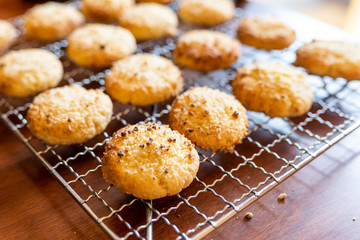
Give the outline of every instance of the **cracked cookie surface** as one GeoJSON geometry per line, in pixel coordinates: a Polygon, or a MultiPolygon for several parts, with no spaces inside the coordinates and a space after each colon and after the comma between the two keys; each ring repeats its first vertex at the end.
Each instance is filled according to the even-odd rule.
{"type": "Polygon", "coordinates": [[[106,181],[113,184],[123,192],[144,199],[154,199],[177,194],[184,188],[190,185],[195,177],[199,167],[199,156],[192,143],[182,135],[176,131],[171,130],[167,125],[161,125],[154,123],[149,123],[142,125],[138,124],[125,127],[115,132],[110,141],[107,143],[106,148],[102,161],[102,167],[103,175],[106,181]]]}
{"type": "Polygon", "coordinates": [[[274,62],[255,62],[239,69],[235,78],[232,83],[234,95],[243,104],[246,109],[259,112],[263,112],[271,117],[293,117],[302,115],[308,111],[312,106],[313,94],[312,86],[307,79],[307,75],[294,67],[274,62]]]}
{"type": "Polygon", "coordinates": [[[183,134],[198,146],[205,150],[232,152],[236,144],[241,143],[242,139],[248,134],[248,121],[245,108],[241,104],[235,97],[224,92],[206,87],[192,88],[176,98],[172,105],[169,115],[170,123],[171,127],[183,134]]]}

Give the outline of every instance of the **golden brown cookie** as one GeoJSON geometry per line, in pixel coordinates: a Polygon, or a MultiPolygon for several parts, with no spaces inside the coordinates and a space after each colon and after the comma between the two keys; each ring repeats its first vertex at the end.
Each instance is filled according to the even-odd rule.
{"type": "Polygon", "coordinates": [[[170,126],[176,130],[183,134],[199,147],[205,150],[232,152],[236,144],[241,143],[242,139],[248,134],[248,121],[245,108],[233,96],[217,90],[211,89],[207,87],[198,87],[190,89],[181,95],[173,102],[171,110],[169,114],[170,126]]]}
{"type": "Polygon", "coordinates": [[[180,3],[178,12],[179,16],[182,20],[186,22],[204,26],[213,26],[221,24],[234,18],[235,14],[235,8],[233,0],[184,0],[180,2],[180,3]]]}
{"type": "Polygon", "coordinates": [[[256,62],[257,63],[250,64],[239,69],[232,85],[234,94],[240,102],[244,105],[246,109],[254,111],[263,112],[271,117],[293,117],[302,115],[308,111],[312,105],[313,95],[313,91],[310,82],[308,82],[306,74],[293,67],[271,62],[266,63],[256,62]]]}
{"type": "Polygon", "coordinates": [[[152,2],[162,4],[168,4],[173,2],[176,0],[136,0],[139,2],[152,2]]]}
{"type": "Polygon", "coordinates": [[[126,10],[131,7],[135,4],[135,0],[82,0],[81,5],[81,9],[83,13],[86,17],[87,18],[94,21],[105,22],[116,22],[120,14],[125,10],[126,10]]]}
{"type": "Polygon", "coordinates": [[[207,72],[228,67],[236,61],[241,54],[241,45],[239,41],[225,34],[219,32],[206,30],[193,30],[186,33],[180,37],[176,45],[176,49],[174,51],[174,59],[179,65],[200,71],[207,72]]]}
{"type": "Polygon", "coordinates": [[[37,5],[27,11],[24,17],[24,26],[26,31],[26,35],[32,38],[43,41],[54,41],[62,39],[69,35],[70,33],[85,22],[85,18],[78,10],[71,6],[67,4],[63,4],[54,2],[50,2],[38,5],[37,5]]]}
{"type": "Polygon", "coordinates": [[[24,49],[9,52],[6,54],[0,57],[0,92],[10,97],[26,97],[34,95],[42,91],[56,86],[62,78],[63,74],[63,67],[61,61],[52,52],[41,49],[24,49]]]}
{"type": "Polygon", "coordinates": [[[132,34],[127,30],[121,27],[102,24],[88,24],[76,30],[69,36],[68,41],[67,53],[70,59],[77,64],[82,66],[96,68],[103,68],[108,67],[115,61],[125,57],[135,52],[136,48],[136,41],[132,34]]]}
{"type": "Polygon", "coordinates": [[[273,17],[249,17],[245,18],[241,21],[237,31],[239,40],[243,43],[253,47],[260,48],[268,50],[277,49],[283,49],[288,47],[295,41],[296,37],[294,30],[289,27],[283,23],[280,19],[273,17]]]}
{"type": "Polygon", "coordinates": [[[329,76],[335,78],[341,77],[350,80],[360,80],[360,48],[357,44],[341,41],[334,41],[314,40],[314,41],[307,43],[296,52],[297,57],[294,64],[303,67],[313,74],[321,76],[329,76]]]}
{"type": "Polygon", "coordinates": [[[17,36],[16,30],[14,26],[10,23],[9,22],[4,20],[0,20],[0,53],[5,50],[8,49],[15,40],[17,36]]]}
{"type": "Polygon", "coordinates": [[[112,98],[122,103],[140,106],[145,106],[164,101],[175,96],[182,91],[183,85],[183,79],[180,70],[169,60],[165,58],[149,54],[140,54],[127,57],[115,63],[111,69],[109,74],[105,77],[105,84],[106,90],[112,98]]]}
{"type": "Polygon", "coordinates": [[[119,25],[129,30],[135,37],[138,41],[142,41],[151,39],[155,39],[167,36],[175,36],[177,33],[178,20],[176,14],[168,7],[160,4],[154,3],[141,3],[130,9],[124,12],[119,18],[119,25]]]}
{"type": "Polygon", "coordinates": [[[50,144],[57,144],[68,145],[85,142],[104,130],[111,119],[113,106],[109,96],[105,94],[100,90],[87,90],[73,83],[72,85],[51,89],[44,92],[36,96],[27,114],[27,119],[30,130],[34,136],[50,144]]]}
{"type": "Polygon", "coordinates": [[[142,125],[137,124],[125,127],[115,132],[111,140],[107,143],[105,153],[102,159],[102,169],[105,180],[113,184],[118,188],[125,193],[134,195],[136,197],[144,199],[155,199],[176,194],[189,185],[195,177],[199,167],[199,156],[192,143],[182,135],[177,132],[172,130],[166,125],[161,125],[153,123],[142,125]]]}

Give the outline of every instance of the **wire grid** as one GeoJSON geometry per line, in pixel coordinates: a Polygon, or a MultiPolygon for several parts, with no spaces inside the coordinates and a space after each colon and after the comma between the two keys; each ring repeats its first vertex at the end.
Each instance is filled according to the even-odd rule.
{"type": "MultiPolygon", "coordinates": [[[[167,124],[171,101],[143,108],[114,103],[114,113],[111,122],[106,130],[88,142],[71,146],[49,145],[33,137],[27,128],[26,113],[33,98],[15,99],[1,97],[0,102],[1,118],[20,139],[42,162],[46,167],[99,226],[113,239],[159,239],[169,238],[188,239],[199,239],[221,224],[305,165],[360,125],[360,86],[359,81],[348,82],[343,79],[333,79],[326,77],[309,76],[315,91],[314,103],[310,111],[303,116],[295,118],[270,118],[263,114],[249,111],[250,133],[236,148],[233,154],[198,150],[201,162],[198,174],[193,183],[180,193],[174,196],[151,201],[142,200],[124,194],[103,180],[101,172],[101,158],[104,146],[115,130],[127,125],[137,123],[156,122],[167,124]]],[[[281,51],[272,51],[268,52],[243,46],[243,56],[230,68],[205,74],[187,69],[182,69],[186,84],[185,88],[207,85],[231,93],[230,83],[236,73],[237,68],[253,61],[275,61],[290,63],[295,59],[295,50],[304,43],[299,35],[298,40],[288,49],[281,51]]],[[[65,40],[43,46],[37,42],[28,40],[20,36],[20,41],[12,48],[42,47],[53,52],[62,60],[65,71],[64,78],[60,85],[75,83],[88,88],[104,88],[104,77],[109,70],[98,72],[76,66],[68,59],[64,50],[67,44],[65,40]]],[[[171,58],[176,39],[168,38],[157,41],[144,42],[138,45],[138,53],[148,52],[171,58]]],[[[236,24],[244,14],[244,10],[237,8],[237,19],[214,29],[233,35],[236,24]]],[[[179,31],[184,32],[191,28],[182,24],[179,31]]],[[[21,29],[21,20],[15,20],[16,25],[21,29]]]]}

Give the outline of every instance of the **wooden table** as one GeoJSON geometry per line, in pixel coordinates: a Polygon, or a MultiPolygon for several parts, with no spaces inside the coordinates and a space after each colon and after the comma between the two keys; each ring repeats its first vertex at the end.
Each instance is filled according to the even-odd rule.
{"type": "MultiPolygon", "coordinates": [[[[360,133],[358,129],[322,155],[246,209],[208,235],[205,239],[352,239],[356,240],[360,239],[360,133]],[[283,202],[277,200],[278,195],[283,192],[287,193],[288,197],[283,202]],[[251,220],[244,219],[244,214],[249,211],[255,215],[251,220]]],[[[0,239],[104,239],[108,238],[44,168],[41,164],[13,134],[0,122],[0,239]]],[[[305,28],[309,26],[310,19],[285,11],[266,8],[253,4],[247,4],[258,12],[280,12],[283,16],[288,17],[290,22],[301,20],[305,28]]],[[[4,1],[0,1],[0,18],[7,18],[23,12],[29,6],[19,5],[20,1],[13,1],[14,7],[4,8],[4,1]]],[[[311,34],[333,34],[337,38],[340,31],[325,26],[320,33],[316,30],[311,34]]],[[[320,22],[317,26],[324,26],[320,22]]]]}

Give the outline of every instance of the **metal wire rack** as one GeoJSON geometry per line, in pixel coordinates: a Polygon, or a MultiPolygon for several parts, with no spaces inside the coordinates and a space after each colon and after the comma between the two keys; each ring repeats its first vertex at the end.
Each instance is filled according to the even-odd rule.
{"type": "MultiPolygon", "coordinates": [[[[198,149],[201,161],[200,168],[196,178],[190,186],[175,196],[149,201],[138,199],[124,194],[103,180],[101,172],[101,158],[104,146],[114,131],[126,125],[153,121],[167,124],[171,101],[143,108],[114,103],[114,112],[111,123],[105,131],[93,139],[85,143],[71,146],[49,145],[31,136],[27,126],[26,113],[33,98],[17,99],[0,97],[0,107],[1,119],[43,164],[73,198],[112,239],[167,239],[171,238],[186,239],[199,239],[204,236],[260,197],[359,126],[360,122],[360,81],[347,82],[343,79],[333,79],[326,77],[309,76],[315,90],[315,99],[311,110],[302,117],[292,118],[271,118],[261,113],[248,112],[250,124],[250,133],[242,143],[237,146],[234,154],[216,153],[198,149]]],[[[298,40],[288,49],[281,51],[272,51],[268,52],[243,46],[243,56],[230,68],[205,74],[182,68],[187,87],[207,85],[231,93],[230,82],[239,66],[255,61],[276,61],[291,63],[295,57],[295,50],[304,42],[299,35],[298,40]]],[[[60,85],[76,83],[88,88],[104,88],[104,77],[108,70],[98,72],[76,66],[68,59],[64,50],[67,44],[65,40],[43,46],[37,42],[28,40],[21,35],[20,39],[13,49],[32,47],[42,47],[53,52],[62,60],[65,71],[64,78],[60,85]]],[[[171,58],[176,39],[169,38],[155,41],[138,44],[138,53],[147,52],[171,58]]],[[[235,26],[244,13],[244,9],[238,8],[236,19],[215,29],[231,35],[235,34],[235,26]]],[[[181,24],[180,31],[184,32],[191,27],[181,24]]],[[[14,20],[16,24],[21,32],[21,20],[14,20]]]]}

